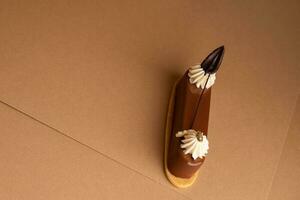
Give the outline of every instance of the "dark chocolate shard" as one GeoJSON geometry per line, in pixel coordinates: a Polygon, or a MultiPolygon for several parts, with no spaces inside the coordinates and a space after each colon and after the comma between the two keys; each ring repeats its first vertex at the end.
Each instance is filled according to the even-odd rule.
{"type": "Polygon", "coordinates": [[[201,64],[201,66],[205,72],[205,73],[212,74],[214,73],[218,70],[223,58],[224,52],[224,46],[220,46],[220,47],[216,49],[205,58],[201,64]]]}

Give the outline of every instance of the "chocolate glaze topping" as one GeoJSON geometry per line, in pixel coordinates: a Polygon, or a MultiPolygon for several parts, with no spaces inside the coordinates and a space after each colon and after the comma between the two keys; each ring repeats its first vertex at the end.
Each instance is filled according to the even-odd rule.
{"type": "MultiPolygon", "coordinates": [[[[170,172],[177,177],[186,178],[190,178],[199,168],[202,164],[206,158],[197,158],[195,161],[190,154],[184,154],[183,150],[180,146],[181,142],[181,138],[178,138],[175,136],[177,132],[185,130],[192,129],[203,132],[207,136],[208,128],[209,116],[211,92],[211,88],[207,89],[198,88],[193,84],[189,82],[188,70],[181,79],[176,87],[175,102],[172,132],[170,138],[168,156],[167,164],[170,172]]],[[[202,62],[201,66],[205,71],[205,73],[215,73],[218,69],[222,60],[224,52],[224,45],[215,50],[202,62]]]]}

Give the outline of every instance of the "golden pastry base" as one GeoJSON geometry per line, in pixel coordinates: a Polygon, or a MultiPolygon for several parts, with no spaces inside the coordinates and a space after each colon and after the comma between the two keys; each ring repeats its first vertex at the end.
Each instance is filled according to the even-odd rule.
{"type": "Polygon", "coordinates": [[[173,116],[176,87],[179,81],[179,79],[173,86],[169,102],[167,117],[165,133],[165,140],[164,159],[164,167],[166,175],[170,182],[175,186],[179,188],[186,188],[191,186],[195,181],[197,179],[199,170],[190,178],[186,179],[187,178],[180,178],[173,175],[168,169],[167,165],[168,151],[170,136],[172,128],[173,116]]]}

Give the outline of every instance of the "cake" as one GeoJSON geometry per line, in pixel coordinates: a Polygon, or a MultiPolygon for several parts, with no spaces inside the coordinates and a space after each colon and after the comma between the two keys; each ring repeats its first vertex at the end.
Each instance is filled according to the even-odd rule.
{"type": "Polygon", "coordinates": [[[169,179],[175,186],[182,187],[187,187],[191,185],[197,177],[200,166],[202,165],[208,152],[209,145],[207,136],[208,132],[209,115],[211,94],[212,86],[216,79],[216,73],[222,61],[224,53],[224,46],[221,46],[208,55],[201,64],[194,65],[188,69],[180,80],[175,85],[173,89],[170,101],[166,130],[165,164],[165,170],[169,179]]]}

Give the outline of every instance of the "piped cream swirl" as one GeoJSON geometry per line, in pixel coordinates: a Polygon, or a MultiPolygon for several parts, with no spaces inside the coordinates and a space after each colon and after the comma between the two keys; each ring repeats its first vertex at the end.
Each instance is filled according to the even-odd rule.
{"type": "Polygon", "coordinates": [[[200,65],[194,65],[196,66],[192,66],[189,70],[188,77],[189,75],[189,80],[191,84],[195,84],[198,89],[201,86],[202,89],[204,89],[206,81],[207,81],[206,87],[207,89],[211,87],[214,84],[216,77],[215,73],[213,74],[205,74],[205,72],[201,67],[200,65]],[[209,77],[209,79],[207,78],[209,77]],[[208,82],[207,80],[208,79],[208,82]]]}
{"type": "Polygon", "coordinates": [[[180,131],[176,133],[176,137],[183,137],[181,141],[182,142],[181,147],[182,148],[184,149],[184,153],[187,154],[191,154],[193,159],[195,160],[199,157],[200,158],[202,158],[207,155],[209,147],[209,143],[206,136],[201,132],[191,129],[188,130],[180,131]]]}

